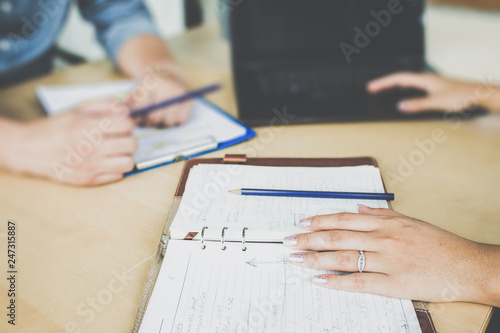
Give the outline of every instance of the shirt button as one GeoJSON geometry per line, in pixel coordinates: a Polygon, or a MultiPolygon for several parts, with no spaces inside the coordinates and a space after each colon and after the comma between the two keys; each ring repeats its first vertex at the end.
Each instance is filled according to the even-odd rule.
{"type": "Polygon", "coordinates": [[[10,13],[12,11],[13,7],[11,2],[9,1],[2,1],[0,4],[0,11],[2,11],[4,13],[10,13]]]}
{"type": "Polygon", "coordinates": [[[0,39],[0,50],[7,52],[8,51],[11,49],[11,45],[9,41],[4,39],[0,39]]]}

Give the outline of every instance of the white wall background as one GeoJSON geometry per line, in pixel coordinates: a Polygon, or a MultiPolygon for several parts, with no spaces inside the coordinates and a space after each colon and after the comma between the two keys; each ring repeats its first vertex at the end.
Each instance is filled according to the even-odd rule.
{"type": "Polygon", "coordinates": [[[491,76],[500,83],[500,12],[491,12],[436,6],[428,6],[425,18],[426,32],[426,53],[428,61],[439,72],[446,75],[467,79],[478,80],[491,76]]]}

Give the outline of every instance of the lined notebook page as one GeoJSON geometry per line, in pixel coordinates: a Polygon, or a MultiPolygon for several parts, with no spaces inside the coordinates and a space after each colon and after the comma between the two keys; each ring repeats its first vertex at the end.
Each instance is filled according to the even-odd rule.
{"type": "Polygon", "coordinates": [[[411,301],[385,297],[379,295],[331,290],[319,287],[311,282],[312,276],[326,271],[305,269],[288,262],[289,250],[279,244],[249,244],[247,251],[241,251],[241,244],[235,243],[227,244],[227,249],[223,252],[217,242],[209,242],[205,250],[201,250],[199,242],[174,240],[170,243],[141,327],[140,333],[191,332],[376,332],[421,332],[411,301]]]}
{"type": "Polygon", "coordinates": [[[241,231],[243,227],[248,227],[247,240],[274,241],[281,241],[283,237],[292,233],[305,232],[296,225],[300,219],[311,216],[344,212],[357,212],[357,204],[361,203],[376,208],[388,208],[387,201],[381,200],[328,199],[279,197],[245,196],[235,195],[227,191],[234,189],[245,188],[357,192],[372,192],[383,193],[384,189],[379,169],[373,166],[337,167],[271,167],[240,165],[198,164],[191,169],[181,203],[171,228],[172,238],[182,239],[189,232],[199,232],[207,225],[206,238],[219,239],[222,227],[227,227],[226,238],[241,239],[241,231]]]}

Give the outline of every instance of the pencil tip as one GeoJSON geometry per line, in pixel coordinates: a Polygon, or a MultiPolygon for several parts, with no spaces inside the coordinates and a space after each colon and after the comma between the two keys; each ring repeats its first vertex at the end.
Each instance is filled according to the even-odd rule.
{"type": "Polygon", "coordinates": [[[234,194],[241,195],[241,189],[237,189],[233,190],[229,190],[229,192],[234,194]]]}

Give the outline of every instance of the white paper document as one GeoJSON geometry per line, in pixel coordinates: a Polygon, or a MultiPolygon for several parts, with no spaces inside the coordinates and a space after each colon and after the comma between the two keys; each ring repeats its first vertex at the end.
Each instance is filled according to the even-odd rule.
{"type": "Polygon", "coordinates": [[[379,169],[369,165],[350,167],[279,167],[209,164],[199,164],[191,169],[181,203],[170,230],[173,239],[183,239],[189,232],[199,232],[195,239],[199,239],[202,228],[208,226],[205,232],[205,239],[220,239],[222,227],[226,227],[226,239],[234,239],[241,240],[242,228],[247,227],[247,241],[282,241],[283,237],[295,233],[301,233],[305,230],[297,226],[299,220],[310,216],[347,212],[357,213],[358,209],[357,204],[361,203],[376,208],[388,208],[387,202],[383,200],[329,199],[288,197],[246,196],[229,193],[229,190],[244,188],[295,190],[385,193],[379,169]]]}
{"type": "MultiPolygon", "coordinates": [[[[134,135],[138,140],[139,147],[134,158],[139,169],[145,168],[174,160],[181,157],[203,152],[217,148],[219,143],[229,141],[244,136],[247,131],[245,127],[220,112],[212,105],[200,98],[194,100],[191,116],[185,124],[179,126],[163,129],[135,127],[134,135]]],[[[134,84],[132,81],[118,81],[105,83],[89,85],[53,86],[42,86],[37,88],[36,93],[46,112],[50,115],[55,115],[69,110],[87,101],[111,97],[118,98],[125,96],[132,88],[134,84]]]]}
{"type": "Polygon", "coordinates": [[[141,327],[140,333],[193,332],[326,332],[421,332],[411,301],[392,298],[366,293],[347,292],[322,288],[312,283],[312,276],[329,272],[298,267],[288,261],[289,250],[279,244],[249,244],[247,251],[241,251],[241,244],[235,243],[227,244],[227,249],[223,252],[217,242],[208,243],[205,250],[201,249],[198,242],[174,240],[170,243],[141,327]]]}

